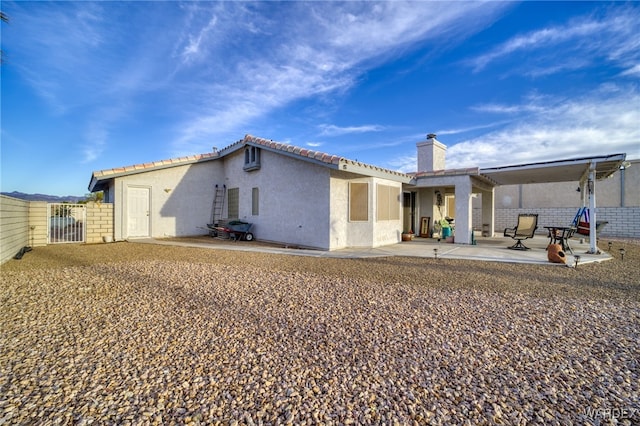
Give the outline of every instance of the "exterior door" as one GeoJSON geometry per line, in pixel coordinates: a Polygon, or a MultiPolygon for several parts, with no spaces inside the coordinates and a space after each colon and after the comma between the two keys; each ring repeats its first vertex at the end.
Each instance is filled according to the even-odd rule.
{"type": "Polygon", "coordinates": [[[128,237],[148,237],[150,228],[149,223],[150,218],[149,213],[149,208],[150,204],[149,200],[150,196],[150,192],[149,188],[129,187],[127,191],[128,196],[127,203],[127,215],[128,237]]]}

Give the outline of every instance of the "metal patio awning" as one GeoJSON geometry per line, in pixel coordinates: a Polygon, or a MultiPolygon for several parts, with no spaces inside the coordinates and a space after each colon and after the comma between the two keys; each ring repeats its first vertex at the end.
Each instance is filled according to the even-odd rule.
{"type": "Polygon", "coordinates": [[[494,182],[498,185],[508,185],[579,181],[581,186],[585,186],[584,190],[588,195],[588,200],[583,199],[583,203],[588,201],[589,215],[591,219],[589,223],[589,234],[590,246],[589,253],[595,254],[599,252],[596,243],[596,202],[594,181],[607,178],[620,169],[626,158],[626,154],[610,154],[612,155],[599,156],[510,166],[480,169],[479,174],[494,182]]]}
{"type": "Polygon", "coordinates": [[[540,183],[582,181],[587,178],[591,166],[595,165],[595,175],[597,180],[607,178],[620,169],[626,158],[626,154],[612,154],[608,155],[563,160],[488,168],[480,168],[479,174],[491,180],[497,185],[510,185],[540,183]]]}

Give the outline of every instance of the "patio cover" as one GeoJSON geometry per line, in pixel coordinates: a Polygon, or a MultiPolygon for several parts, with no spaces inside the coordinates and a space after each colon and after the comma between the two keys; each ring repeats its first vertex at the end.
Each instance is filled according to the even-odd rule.
{"type": "Polygon", "coordinates": [[[590,253],[597,253],[595,229],[596,216],[595,211],[596,206],[595,199],[595,181],[608,178],[621,168],[626,158],[626,153],[600,156],[517,165],[480,169],[478,173],[498,185],[511,185],[537,183],[566,182],[578,181],[583,188],[587,182],[594,182],[586,187],[589,195],[590,238],[590,253]]]}
{"type": "Polygon", "coordinates": [[[619,170],[626,158],[626,154],[614,154],[610,155],[553,161],[489,168],[481,168],[478,173],[499,185],[514,185],[519,184],[585,181],[588,177],[591,164],[595,164],[595,179],[600,180],[609,177],[619,170]]]}

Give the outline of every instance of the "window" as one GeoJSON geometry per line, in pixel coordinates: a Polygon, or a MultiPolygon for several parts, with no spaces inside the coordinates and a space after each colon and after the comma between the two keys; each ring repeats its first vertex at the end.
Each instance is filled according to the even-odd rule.
{"type": "Polygon", "coordinates": [[[368,221],[368,183],[363,183],[351,182],[349,185],[349,221],[368,221]]]}
{"type": "Polygon", "coordinates": [[[246,171],[256,170],[260,168],[260,150],[258,147],[250,146],[246,146],[244,156],[244,165],[243,169],[246,171]]]}
{"type": "Polygon", "coordinates": [[[252,215],[256,216],[259,215],[259,188],[255,187],[253,188],[252,189],[252,215]]]}
{"type": "Polygon", "coordinates": [[[446,196],[445,196],[447,216],[451,218],[455,218],[455,196],[452,196],[448,195],[446,196]]]}
{"type": "Polygon", "coordinates": [[[239,188],[229,188],[227,194],[228,198],[227,202],[228,210],[228,215],[227,215],[229,219],[235,219],[239,218],[239,188]]]}
{"type": "Polygon", "coordinates": [[[399,188],[393,186],[378,184],[377,187],[377,221],[396,220],[400,220],[400,192],[399,188]]]}

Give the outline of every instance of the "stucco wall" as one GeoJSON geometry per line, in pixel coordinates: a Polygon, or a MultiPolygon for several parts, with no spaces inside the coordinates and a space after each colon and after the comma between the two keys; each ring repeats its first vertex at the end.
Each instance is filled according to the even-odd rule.
{"type": "Polygon", "coordinates": [[[351,246],[372,247],[396,243],[401,240],[401,198],[396,199],[399,220],[377,221],[376,183],[380,183],[401,189],[401,183],[334,170],[325,166],[262,149],[260,153],[260,167],[245,171],[245,158],[243,149],[217,160],[146,172],[115,179],[108,192],[115,202],[114,216],[115,222],[114,236],[116,240],[127,239],[127,191],[133,188],[147,188],[150,194],[150,237],[166,237],[208,234],[206,223],[210,224],[215,184],[227,186],[222,218],[229,219],[228,190],[238,189],[238,219],[253,223],[253,235],[260,240],[330,250],[351,246]],[[348,183],[353,180],[369,182],[369,221],[349,223],[348,218],[348,183]],[[254,214],[252,207],[253,187],[258,189],[258,213],[254,214]]]}
{"type": "Polygon", "coordinates": [[[113,190],[115,202],[114,219],[114,236],[117,241],[129,238],[127,234],[127,201],[128,189],[132,187],[149,188],[150,198],[149,234],[155,238],[207,234],[206,224],[211,221],[213,197],[215,184],[223,182],[222,168],[219,162],[215,161],[204,162],[141,173],[115,179],[113,190]]]}
{"type": "Polygon", "coordinates": [[[337,218],[337,221],[343,221],[345,225],[345,233],[344,238],[346,241],[346,247],[369,247],[373,245],[373,239],[372,235],[374,231],[375,213],[375,197],[374,199],[375,188],[373,179],[359,176],[348,175],[344,177],[343,182],[346,187],[346,198],[343,200],[346,205],[345,214],[342,218],[337,218]],[[365,221],[349,221],[349,182],[360,183],[368,183],[368,219],[365,221]]]}
{"type": "Polygon", "coordinates": [[[373,195],[372,199],[373,209],[372,221],[373,220],[372,246],[377,247],[396,243],[401,241],[402,227],[402,183],[375,178],[373,181],[373,195]],[[377,205],[378,205],[377,198],[378,196],[376,188],[377,183],[396,188],[398,196],[391,201],[395,202],[395,206],[390,207],[397,209],[397,220],[377,220],[378,216],[377,205]]]}
{"type": "Polygon", "coordinates": [[[349,187],[348,185],[349,179],[345,177],[345,174],[334,170],[335,171],[331,171],[330,186],[331,197],[330,202],[330,250],[343,248],[348,246],[349,226],[348,220],[349,208],[348,202],[349,198],[349,187]]]}
{"type": "Polygon", "coordinates": [[[339,171],[333,171],[331,179],[331,250],[349,247],[377,247],[396,243],[401,240],[402,226],[402,183],[377,178],[367,177],[339,171]],[[350,182],[368,183],[368,221],[349,221],[349,186],[350,182]],[[377,221],[377,183],[397,188],[399,197],[396,204],[399,219],[377,221]]]}
{"type": "Polygon", "coordinates": [[[226,188],[239,188],[239,215],[241,219],[254,224],[253,232],[256,239],[323,249],[329,249],[330,203],[329,169],[324,167],[261,149],[260,168],[252,171],[244,171],[244,152],[240,151],[225,157],[224,166],[226,188]],[[259,188],[259,211],[257,216],[252,215],[252,188],[259,188]]]}

